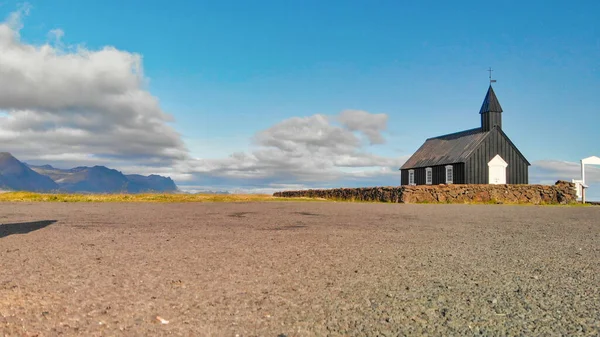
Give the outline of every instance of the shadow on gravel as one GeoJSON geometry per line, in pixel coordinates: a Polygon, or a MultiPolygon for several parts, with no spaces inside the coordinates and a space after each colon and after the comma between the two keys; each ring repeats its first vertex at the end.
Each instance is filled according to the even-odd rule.
{"type": "Polygon", "coordinates": [[[321,216],[321,214],[314,213],[308,212],[293,212],[296,214],[308,216],[321,216]]]}
{"type": "Polygon", "coordinates": [[[28,222],[16,223],[4,224],[0,224],[0,239],[10,235],[17,234],[26,234],[33,231],[41,229],[53,223],[57,222],[57,220],[41,220],[43,221],[28,222]]]}
{"type": "Polygon", "coordinates": [[[287,230],[291,230],[305,228],[309,226],[303,225],[288,225],[290,226],[285,226],[270,228],[266,230],[270,230],[275,231],[287,230]]]}
{"type": "Polygon", "coordinates": [[[228,215],[229,217],[244,218],[249,214],[254,214],[254,212],[236,212],[228,215]]]}

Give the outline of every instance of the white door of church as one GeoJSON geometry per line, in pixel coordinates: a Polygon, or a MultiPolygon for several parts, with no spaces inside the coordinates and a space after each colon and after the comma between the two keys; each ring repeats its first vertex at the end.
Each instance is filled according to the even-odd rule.
{"type": "Polygon", "coordinates": [[[498,154],[488,163],[489,173],[489,184],[506,184],[506,169],[508,165],[498,154]]]}

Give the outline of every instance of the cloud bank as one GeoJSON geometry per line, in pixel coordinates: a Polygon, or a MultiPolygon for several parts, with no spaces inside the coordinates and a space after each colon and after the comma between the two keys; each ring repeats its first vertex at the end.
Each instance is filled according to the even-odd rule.
{"type": "Polygon", "coordinates": [[[0,110],[5,113],[0,118],[0,140],[5,148],[24,156],[42,159],[56,158],[67,154],[73,160],[92,160],[97,157],[106,160],[132,160],[145,165],[164,165],[187,158],[187,150],[178,134],[168,123],[173,121],[172,117],[161,110],[158,99],[144,89],[145,82],[141,55],[106,47],[99,50],[91,50],[81,47],[64,47],[60,41],[65,32],[59,29],[50,30],[49,35],[53,42],[38,46],[21,42],[19,32],[22,27],[22,19],[29,11],[29,7],[24,7],[12,14],[0,26],[0,110]]]}
{"type": "Polygon", "coordinates": [[[254,150],[248,153],[240,152],[223,159],[198,159],[188,162],[187,171],[195,173],[193,181],[199,182],[203,178],[210,177],[208,184],[232,182],[237,186],[254,185],[269,188],[275,186],[325,186],[354,185],[363,183],[376,182],[380,184],[396,184],[398,168],[406,158],[390,158],[376,155],[368,151],[370,144],[385,142],[381,132],[386,128],[387,114],[373,114],[363,111],[342,111],[338,116],[330,117],[319,114],[307,117],[293,117],[280,122],[265,130],[260,131],[253,137],[254,150]]]}

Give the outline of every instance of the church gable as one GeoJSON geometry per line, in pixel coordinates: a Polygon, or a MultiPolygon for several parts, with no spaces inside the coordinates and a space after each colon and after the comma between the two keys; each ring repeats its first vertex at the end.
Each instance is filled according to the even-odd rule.
{"type": "Polygon", "coordinates": [[[530,165],[529,161],[526,158],[501,128],[498,128],[497,131],[503,137],[507,143],[508,147],[509,146],[516,151],[517,154],[529,167],[530,165]]]}
{"type": "Polygon", "coordinates": [[[489,169],[489,163],[498,155],[507,163],[506,172],[506,183],[511,184],[524,184],[528,183],[528,170],[529,162],[515,146],[505,133],[500,128],[494,128],[488,135],[470,155],[465,164],[465,183],[476,184],[488,184],[490,172],[489,169]]]}

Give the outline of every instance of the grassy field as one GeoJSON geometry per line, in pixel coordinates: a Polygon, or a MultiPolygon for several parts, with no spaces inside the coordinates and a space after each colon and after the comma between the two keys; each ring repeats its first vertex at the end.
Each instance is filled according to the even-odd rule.
{"type": "Polygon", "coordinates": [[[304,201],[317,200],[319,199],[301,198],[284,198],[263,194],[161,194],[154,193],[142,194],[51,194],[27,192],[8,192],[4,193],[0,193],[0,202],[241,202],[286,201],[304,201]]]}
{"type": "MultiPolygon", "coordinates": [[[[328,199],[300,197],[299,198],[281,197],[275,197],[271,195],[263,194],[174,194],[166,193],[162,194],[158,193],[136,194],[82,194],[19,192],[5,192],[0,194],[0,202],[163,202],[167,203],[188,202],[257,202],[280,201],[319,201],[342,202],[365,203],[381,203],[378,201],[366,201],[350,199],[346,200],[336,199],[328,199]]],[[[498,202],[492,201],[487,202],[465,202],[465,204],[495,204],[498,202]]],[[[592,206],[592,203],[583,204],[576,202],[568,205],[575,206],[592,206]]],[[[518,205],[531,205],[533,204],[522,203],[518,205]]],[[[422,202],[418,204],[426,204],[430,202],[422,202]]],[[[438,204],[445,204],[445,202],[441,202],[438,204]]],[[[504,202],[504,204],[512,204],[510,203],[504,202]]]]}

